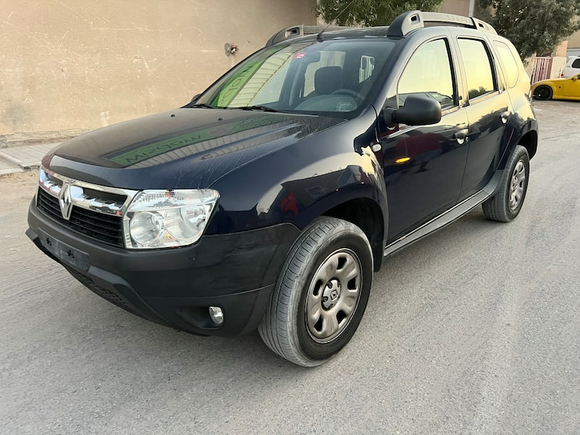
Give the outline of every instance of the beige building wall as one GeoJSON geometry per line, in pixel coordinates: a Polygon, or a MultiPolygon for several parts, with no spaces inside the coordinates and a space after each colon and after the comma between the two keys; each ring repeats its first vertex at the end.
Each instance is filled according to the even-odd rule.
{"type": "Polygon", "coordinates": [[[459,15],[468,16],[469,8],[469,0],[445,0],[441,6],[441,12],[459,15]]]}
{"type": "Polygon", "coordinates": [[[0,0],[0,134],[59,131],[74,128],[91,129],[183,105],[234,64],[263,46],[272,34],[283,27],[298,23],[313,24],[317,21],[313,11],[317,0],[39,0],[0,0]],[[225,56],[225,43],[234,43],[240,48],[234,56],[225,56]]]}
{"type": "MultiPolygon", "coordinates": [[[[469,16],[470,0],[445,0],[442,4],[440,10],[441,12],[465,16],[469,16]]],[[[473,16],[481,18],[481,11],[478,0],[473,0],[473,16]]]]}
{"type": "Polygon", "coordinates": [[[578,31],[571,35],[568,39],[568,48],[571,49],[579,49],[580,47],[580,31],[578,31]]]}

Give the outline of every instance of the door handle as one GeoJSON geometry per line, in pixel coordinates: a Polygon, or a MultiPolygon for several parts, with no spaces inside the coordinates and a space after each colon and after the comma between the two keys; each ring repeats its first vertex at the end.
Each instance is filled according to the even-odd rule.
{"type": "Polygon", "coordinates": [[[506,111],[502,113],[501,116],[502,123],[506,124],[512,112],[506,111]]]}
{"type": "Polygon", "coordinates": [[[463,143],[470,138],[468,136],[469,130],[466,128],[458,131],[454,134],[454,138],[459,144],[463,144],[463,143]]]}

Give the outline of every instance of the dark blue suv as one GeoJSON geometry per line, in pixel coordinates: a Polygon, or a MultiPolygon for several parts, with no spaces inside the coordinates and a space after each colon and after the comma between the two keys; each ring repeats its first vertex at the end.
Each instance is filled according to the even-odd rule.
{"type": "Polygon", "coordinates": [[[378,271],[384,258],[455,220],[482,203],[487,218],[508,223],[521,211],[529,179],[529,160],[537,152],[538,126],[530,103],[529,80],[514,46],[485,23],[472,18],[415,11],[400,15],[389,27],[326,29],[298,26],[276,33],[264,48],[241,62],[185,107],[93,131],[63,144],[43,158],[38,192],[30,207],[28,235],[41,250],[62,265],[86,287],[124,309],[155,322],[199,335],[236,335],[257,329],[267,345],[281,356],[301,366],[316,366],[338,352],[352,337],[361,320],[370,294],[373,271],[378,271]]]}

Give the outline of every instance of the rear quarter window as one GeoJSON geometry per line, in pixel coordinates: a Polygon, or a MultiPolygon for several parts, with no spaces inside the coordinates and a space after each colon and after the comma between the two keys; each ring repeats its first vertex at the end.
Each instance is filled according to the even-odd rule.
{"type": "Polygon", "coordinates": [[[579,58],[575,60],[574,61],[572,64],[572,68],[580,68],[580,58],[579,58]]]}
{"type": "Polygon", "coordinates": [[[505,44],[495,40],[494,45],[499,58],[500,63],[509,87],[511,88],[515,86],[518,80],[519,76],[519,71],[518,64],[512,52],[509,47],[505,44]]]}

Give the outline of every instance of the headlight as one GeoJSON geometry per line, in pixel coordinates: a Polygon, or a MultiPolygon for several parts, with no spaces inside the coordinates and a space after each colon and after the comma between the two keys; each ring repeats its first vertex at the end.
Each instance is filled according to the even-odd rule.
{"type": "Polygon", "coordinates": [[[218,191],[206,189],[207,190],[147,190],[139,192],[130,203],[124,218],[125,244],[127,248],[138,249],[151,249],[189,245],[195,242],[201,237],[219,196],[218,191]]]}

